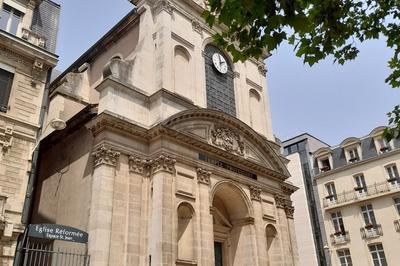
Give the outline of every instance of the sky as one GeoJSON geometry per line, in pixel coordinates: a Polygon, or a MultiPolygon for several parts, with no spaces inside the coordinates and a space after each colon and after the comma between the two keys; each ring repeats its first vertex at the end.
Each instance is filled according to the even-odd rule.
{"type": "MultiPolygon", "coordinates": [[[[392,110],[394,106],[400,103],[400,89],[394,89],[383,82],[389,74],[387,63],[392,51],[386,48],[384,40],[377,40],[360,45],[361,52],[356,60],[347,63],[343,66],[334,64],[328,59],[311,67],[303,64],[301,59],[296,57],[289,45],[283,45],[266,60],[268,70],[267,79],[274,134],[282,140],[288,139],[305,132],[309,133],[331,145],[336,145],[349,136],[360,137],[367,135],[375,127],[388,124],[386,113],[392,110]]],[[[71,64],[125,15],[133,8],[128,0],[57,0],[61,7],[61,13],[57,49],[57,53],[60,57],[57,69],[64,70],[71,64]]]]}

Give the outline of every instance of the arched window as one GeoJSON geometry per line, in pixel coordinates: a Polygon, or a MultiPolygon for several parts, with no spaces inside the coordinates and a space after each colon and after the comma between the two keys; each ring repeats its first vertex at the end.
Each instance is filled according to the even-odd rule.
{"type": "Polygon", "coordinates": [[[273,265],[277,264],[281,261],[280,246],[277,231],[275,227],[270,224],[266,226],[266,232],[267,252],[269,265],[273,265]]]}
{"type": "Polygon", "coordinates": [[[191,99],[194,92],[193,83],[193,73],[191,69],[190,60],[190,56],[188,52],[184,47],[180,46],[176,46],[174,52],[174,80],[175,92],[187,98],[191,99]]]}
{"type": "Polygon", "coordinates": [[[235,95],[233,79],[233,73],[231,64],[229,58],[216,47],[210,44],[205,47],[205,62],[206,84],[207,108],[211,108],[219,110],[236,117],[235,95]],[[226,73],[222,73],[215,67],[215,63],[223,64],[227,69],[226,73]],[[213,55],[218,54],[214,64],[213,55]]]}
{"type": "Polygon", "coordinates": [[[178,210],[178,260],[188,260],[192,261],[196,259],[195,252],[195,238],[194,211],[191,205],[187,203],[183,203],[179,205],[178,210]]]}
{"type": "Polygon", "coordinates": [[[253,129],[260,133],[263,133],[262,126],[263,126],[263,122],[262,120],[265,115],[265,114],[262,107],[261,98],[260,94],[255,90],[254,89],[250,89],[249,94],[249,99],[250,117],[251,125],[253,129]]]}

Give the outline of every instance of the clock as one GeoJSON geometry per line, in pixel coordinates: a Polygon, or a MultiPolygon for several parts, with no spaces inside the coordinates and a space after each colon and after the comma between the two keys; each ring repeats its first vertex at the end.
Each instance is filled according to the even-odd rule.
{"type": "Polygon", "coordinates": [[[216,70],[222,74],[226,74],[228,70],[228,67],[226,59],[221,54],[216,52],[216,53],[213,54],[212,57],[213,64],[216,70]]]}

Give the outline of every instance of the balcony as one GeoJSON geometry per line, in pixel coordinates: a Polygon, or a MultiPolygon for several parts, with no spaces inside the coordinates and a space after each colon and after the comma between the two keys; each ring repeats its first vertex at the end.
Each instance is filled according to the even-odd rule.
{"type": "Polygon", "coordinates": [[[383,233],[382,228],[380,224],[368,224],[364,227],[360,228],[361,237],[364,239],[369,239],[376,238],[383,235],[383,233]]]}
{"type": "MultiPolygon", "coordinates": [[[[356,201],[368,199],[372,197],[381,195],[385,194],[389,194],[400,191],[400,182],[387,180],[383,182],[377,183],[363,188],[363,192],[361,193],[358,191],[351,190],[335,195],[333,201],[332,196],[324,197],[323,202],[324,208],[335,207],[338,205],[343,204],[354,202],[356,201]]],[[[395,179],[398,180],[400,179],[395,179]]]]}
{"type": "Polygon", "coordinates": [[[335,233],[330,235],[330,237],[332,245],[338,245],[345,244],[349,242],[350,242],[350,236],[348,231],[344,231],[346,232],[335,232],[335,233]]]}
{"type": "Polygon", "coordinates": [[[394,224],[396,232],[399,232],[400,234],[400,219],[396,220],[395,219],[394,224]]]}
{"type": "Polygon", "coordinates": [[[24,28],[22,28],[21,38],[33,44],[42,48],[45,48],[46,40],[45,38],[35,33],[28,29],[24,28]]]}

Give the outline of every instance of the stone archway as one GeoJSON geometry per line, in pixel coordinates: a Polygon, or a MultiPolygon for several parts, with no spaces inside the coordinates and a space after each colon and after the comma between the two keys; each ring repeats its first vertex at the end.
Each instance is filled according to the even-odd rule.
{"type": "Polygon", "coordinates": [[[251,245],[253,236],[251,227],[254,223],[254,219],[250,216],[251,212],[249,202],[246,196],[239,187],[230,182],[226,182],[218,185],[215,189],[213,194],[211,211],[213,216],[214,242],[215,262],[215,266],[225,266],[254,265],[255,260],[253,252],[255,247],[251,245]]]}

